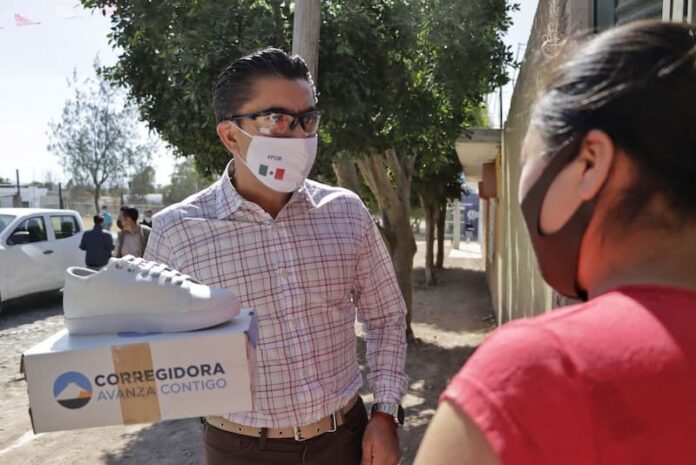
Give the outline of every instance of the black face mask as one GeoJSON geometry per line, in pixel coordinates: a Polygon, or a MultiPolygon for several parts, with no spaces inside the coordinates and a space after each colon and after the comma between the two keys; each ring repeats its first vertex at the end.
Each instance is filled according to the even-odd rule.
{"type": "Polygon", "coordinates": [[[567,297],[576,299],[587,300],[587,291],[578,287],[577,278],[581,243],[594,212],[598,196],[581,204],[571,217],[561,229],[551,234],[543,234],[540,230],[540,218],[542,206],[549,188],[552,183],[561,171],[577,157],[583,138],[579,137],[560,150],[551,160],[539,178],[525,196],[521,203],[521,208],[542,275],[545,281],[558,292],[567,297]]]}
{"type": "Polygon", "coordinates": [[[123,229],[123,225],[121,220],[117,220],[116,224],[119,229],[123,229]]]}

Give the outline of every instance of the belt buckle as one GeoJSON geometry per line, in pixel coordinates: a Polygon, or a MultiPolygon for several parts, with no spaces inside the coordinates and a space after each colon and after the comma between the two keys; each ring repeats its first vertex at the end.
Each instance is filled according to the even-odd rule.
{"type": "MultiPolygon", "coordinates": [[[[336,413],[334,412],[329,416],[331,419],[331,424],[330,428],[325,432],[331,433],[335,432],[337,429],[336,413]]],[[[293,427],[294,439],[299,442],[303,442],[311,438],[305,438],[301,436],[301,432],[300,427],[293,427]]]]}
{"type": "Polygon", "coordinates": [[[336,413],[334,412],[330,415],[331,419],[331,426],[329,430],[326,432],[334,433],[337,429],[336,413]]]}

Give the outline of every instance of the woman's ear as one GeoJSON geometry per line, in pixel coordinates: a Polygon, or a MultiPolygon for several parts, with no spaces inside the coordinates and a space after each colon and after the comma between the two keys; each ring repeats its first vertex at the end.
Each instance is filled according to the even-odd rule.
{"type": "Polygon", "coordinates": [[[615,146],[612,140],[605,132],[598,130],[592,130],[585,135],[578,154],[575,159],[559,172],[549,188],[543,203],[540,218],[540,228],[543,233],[550,234],[558,231],[565,225],[582,203],[591,200],[596,197],[604,185],[609,175],[615,156],[615,146]]]}
{"type": "Polygon", "coordinates": [[[579,186],[578,195],[585,201],[595,198],[606,182],[608,178],[616,156],[616,147],[612,139],[604,131],[598,130],[591,130],[585,136],[579,156],[579,161],[584,164],[584,170],[581,182],[579,186]]]}
{"type": "Polygon", "coordinates": [[[230,121],[222,121],[216,125],[216,131],[222,143],[232,155],[236,155],[240,153],[240,148],[238,138],[239,133],[235,124],[230,121]]]}

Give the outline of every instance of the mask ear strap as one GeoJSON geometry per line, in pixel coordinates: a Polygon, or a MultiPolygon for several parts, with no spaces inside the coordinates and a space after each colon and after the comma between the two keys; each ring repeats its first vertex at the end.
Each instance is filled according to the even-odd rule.
{"type": "Polygon", "coordinates": [[[230,122],[235,126],[245,135],[251,139],[253,139],[254,136],[250,134],[241,127],[240,125],[235,122],[230,122]]]}

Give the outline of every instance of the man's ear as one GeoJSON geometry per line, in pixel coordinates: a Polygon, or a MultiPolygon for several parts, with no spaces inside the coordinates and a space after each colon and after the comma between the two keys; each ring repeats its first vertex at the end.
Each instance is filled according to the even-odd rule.
{"type": "Polygon", "coordinates": [[[578,195],[585,201],[593,199],[599,192],[606,182],[611,170],[616,154],[616,147],[613,141],[608,134],[600,130],[591,130],[585,136],[578,159],[584,164],[584,168],[581,181],[579,185],[578,195]]]}
{"type": "Polygon", "coordinates": [[[238,155],[240,151],[239,143],[237,138],[239,133],[238,129],[234,123],[230,121],[222,121],[216,125],[216,131],[222,143],[232,155],[238,155]]]}

